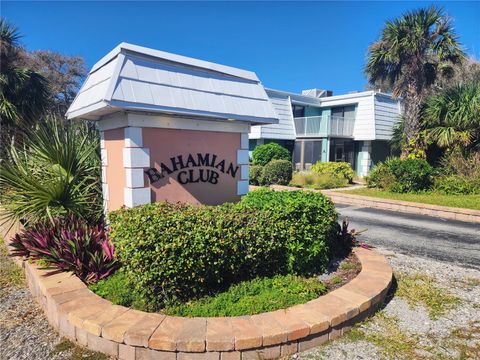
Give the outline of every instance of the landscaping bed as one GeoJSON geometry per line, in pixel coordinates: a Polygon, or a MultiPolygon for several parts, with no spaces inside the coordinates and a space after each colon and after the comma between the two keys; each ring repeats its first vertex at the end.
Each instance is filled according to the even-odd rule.
{"type": "Polygon", "coordinates": [[[330,200],[320,193],[261,189],[250,193],[238,203],[215,206],[194,206],[182,204],[157,203],[110,213],[108,233],[103,227],[87,225],[72,217],[61,218],[49,223],[38,224],[21,231],[13,240],[15,254],[35,260],[24,262],[28,284],[51,322],[61,335],[97,351],[114,356],[129,354],[127,359],[161,356],[172,358],[192,352],[212,355],[236,351],[246,358],[276,358],[305,350],[341,335],[344,328],[373,312],[383,299],[391,283],[391,270],[382,257],[367,249],[355,248],[358,261],[351,253],[355,240],[346,223],[338,224],[337,214],[330,200]],[[134,296],[128,307],[115,305],[90,291],[85,283],[107,298],[109,294],[134,296]],[[131,307],[142,308],[150,312],[137,311],[131,307]]]}
{"type": "MultiPolygon", "coordinates": [[[[287,308],[294,305],[306,303],[344,285],[356,277],[361,270],[361,265],[357,257],[353,253],[342,259],[336,259],[330,263],[327,272],[315,277],[305,277],[289,275],[279,275],[271,277],[257,278],[233,285],[225,291],[216,293],[194,300],[169,305],[158,311],[163,314],[177,316],[200,317],[233,316],[250,315],[287,308]]],[[[128,306],[140,310],[148,310],[149,308],[141,298],[136,296],[133,288],[129,285],[124,273],[120,272],[111,277],[90,286],[91,290],[118,305],[128,306]]]]}
{"type": "MultiPolygon", "coordinates": [[[[327,292],[328,285],[316,278],[326,271],[333,258],[342,258],[349,255],[354,239],[344,223],[342,228],[337,222],[337,214],[331,202],[322,194],[301,192],[278,192],[266,189],[261,189],[247,194],[240,203],[215,206],[194,206],[182,204],[158,203],[109,213],[110,235],[116,247],[115,251],[121,266],[117,273],[91,286],[96,293],[118,304],[150,311],[158,311],[174,315],[221,316],[250,315],[283,308],[309,301],[327,292]]],[[[340,285],[345,282],[341,276],[334,278],[340,285]]],[[[359,271],[358,267],[352,266],[351,272],[359,271]]]]}

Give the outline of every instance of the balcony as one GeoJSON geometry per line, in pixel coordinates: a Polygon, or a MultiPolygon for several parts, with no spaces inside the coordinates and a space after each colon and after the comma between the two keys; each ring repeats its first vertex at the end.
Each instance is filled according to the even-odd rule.
{"type": "Polygon", "coordinates": [[[315,116],[311,117],[304,117],[294,118],[295,128],[297,137],[330,137],[353,138],[354,118],[349,118],[334,116],[315,116]]]}

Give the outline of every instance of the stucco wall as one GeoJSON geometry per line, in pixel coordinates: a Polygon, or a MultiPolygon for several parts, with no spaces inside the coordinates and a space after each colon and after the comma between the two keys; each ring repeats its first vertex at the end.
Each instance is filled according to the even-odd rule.
{"type": "Polygon", "coordinates": [[[241,133],[214,132],[169,129],[143,128],[143,146],[150,149],[150,166],[160,171],[162,162],[172,173],[163,172],[165,176],[152,184],[145,174],[145,184],[149,184],[152,191],[152,201],[166,200],[172,202],[184,202],[198,204],[220,204],[226,202],[238,201],[240,197],[237,193],[237,182],[241,176],[241,168],[237,162],[237,152],[241,147],[241,133]],[[199,166],[198,155],[200,153],[203,159],[209,153],[209,161],[211,166],[199,166]],[[192,155],[193,161],[186,167],[190,155],[192,155]],[[178,162],[181,155],[184,168],[178,162]],[[214,176],[212,172],[218,173],[218,179],[214,176]],[[171,158],[177,163],[173,167],[171,158]],[[230,164],[233,164],[229,172],[230,164]]]}
{"type": "Polygon", "coordinates": [[[123,152],[125,140],[124,137],[124,129],[122,128],[105,131],[103,136],[104,140],[104,148],[106,151],[106,162],[105,171],[106,179],[103,180],[108,185],[107,190],[107,194],[104,194],[108,211],[117,209],[124,205],[125,173],[123,159],[123,152]]]}

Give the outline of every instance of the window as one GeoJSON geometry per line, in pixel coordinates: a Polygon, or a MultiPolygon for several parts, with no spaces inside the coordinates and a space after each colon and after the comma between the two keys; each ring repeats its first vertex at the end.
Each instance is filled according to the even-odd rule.
{"type": "Polygon", "coordinates": [[[304,117],[305,115],[305,108],[304,106],[294,105],[292,106],[293,116],[295,118],[300,117],[304,117]]]}

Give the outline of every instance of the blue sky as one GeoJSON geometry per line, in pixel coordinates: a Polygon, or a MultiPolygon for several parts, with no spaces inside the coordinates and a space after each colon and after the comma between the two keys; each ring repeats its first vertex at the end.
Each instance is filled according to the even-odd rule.
{"type": "MultiPolygon", "coordinates": [[[[368,46],[377,39],[385,21],[399,16],[402,12],[431,4],[430,2],[191,2],[8,2],[2,1],[1,14],[20,28],[25,46],[30,50],[49,49],[67,54],[84,56],[89,67],[119,43],[123,41],[255,71],[266,87],[298,92],[302,89],[314,87],[333,90],[335,94],[364,89],[367,81],[362,72],[368,46]]],[[[437,2],[453,19],[455,28],[468,53],[480,59],[480,1],[467,2],[437,2]]]]}

